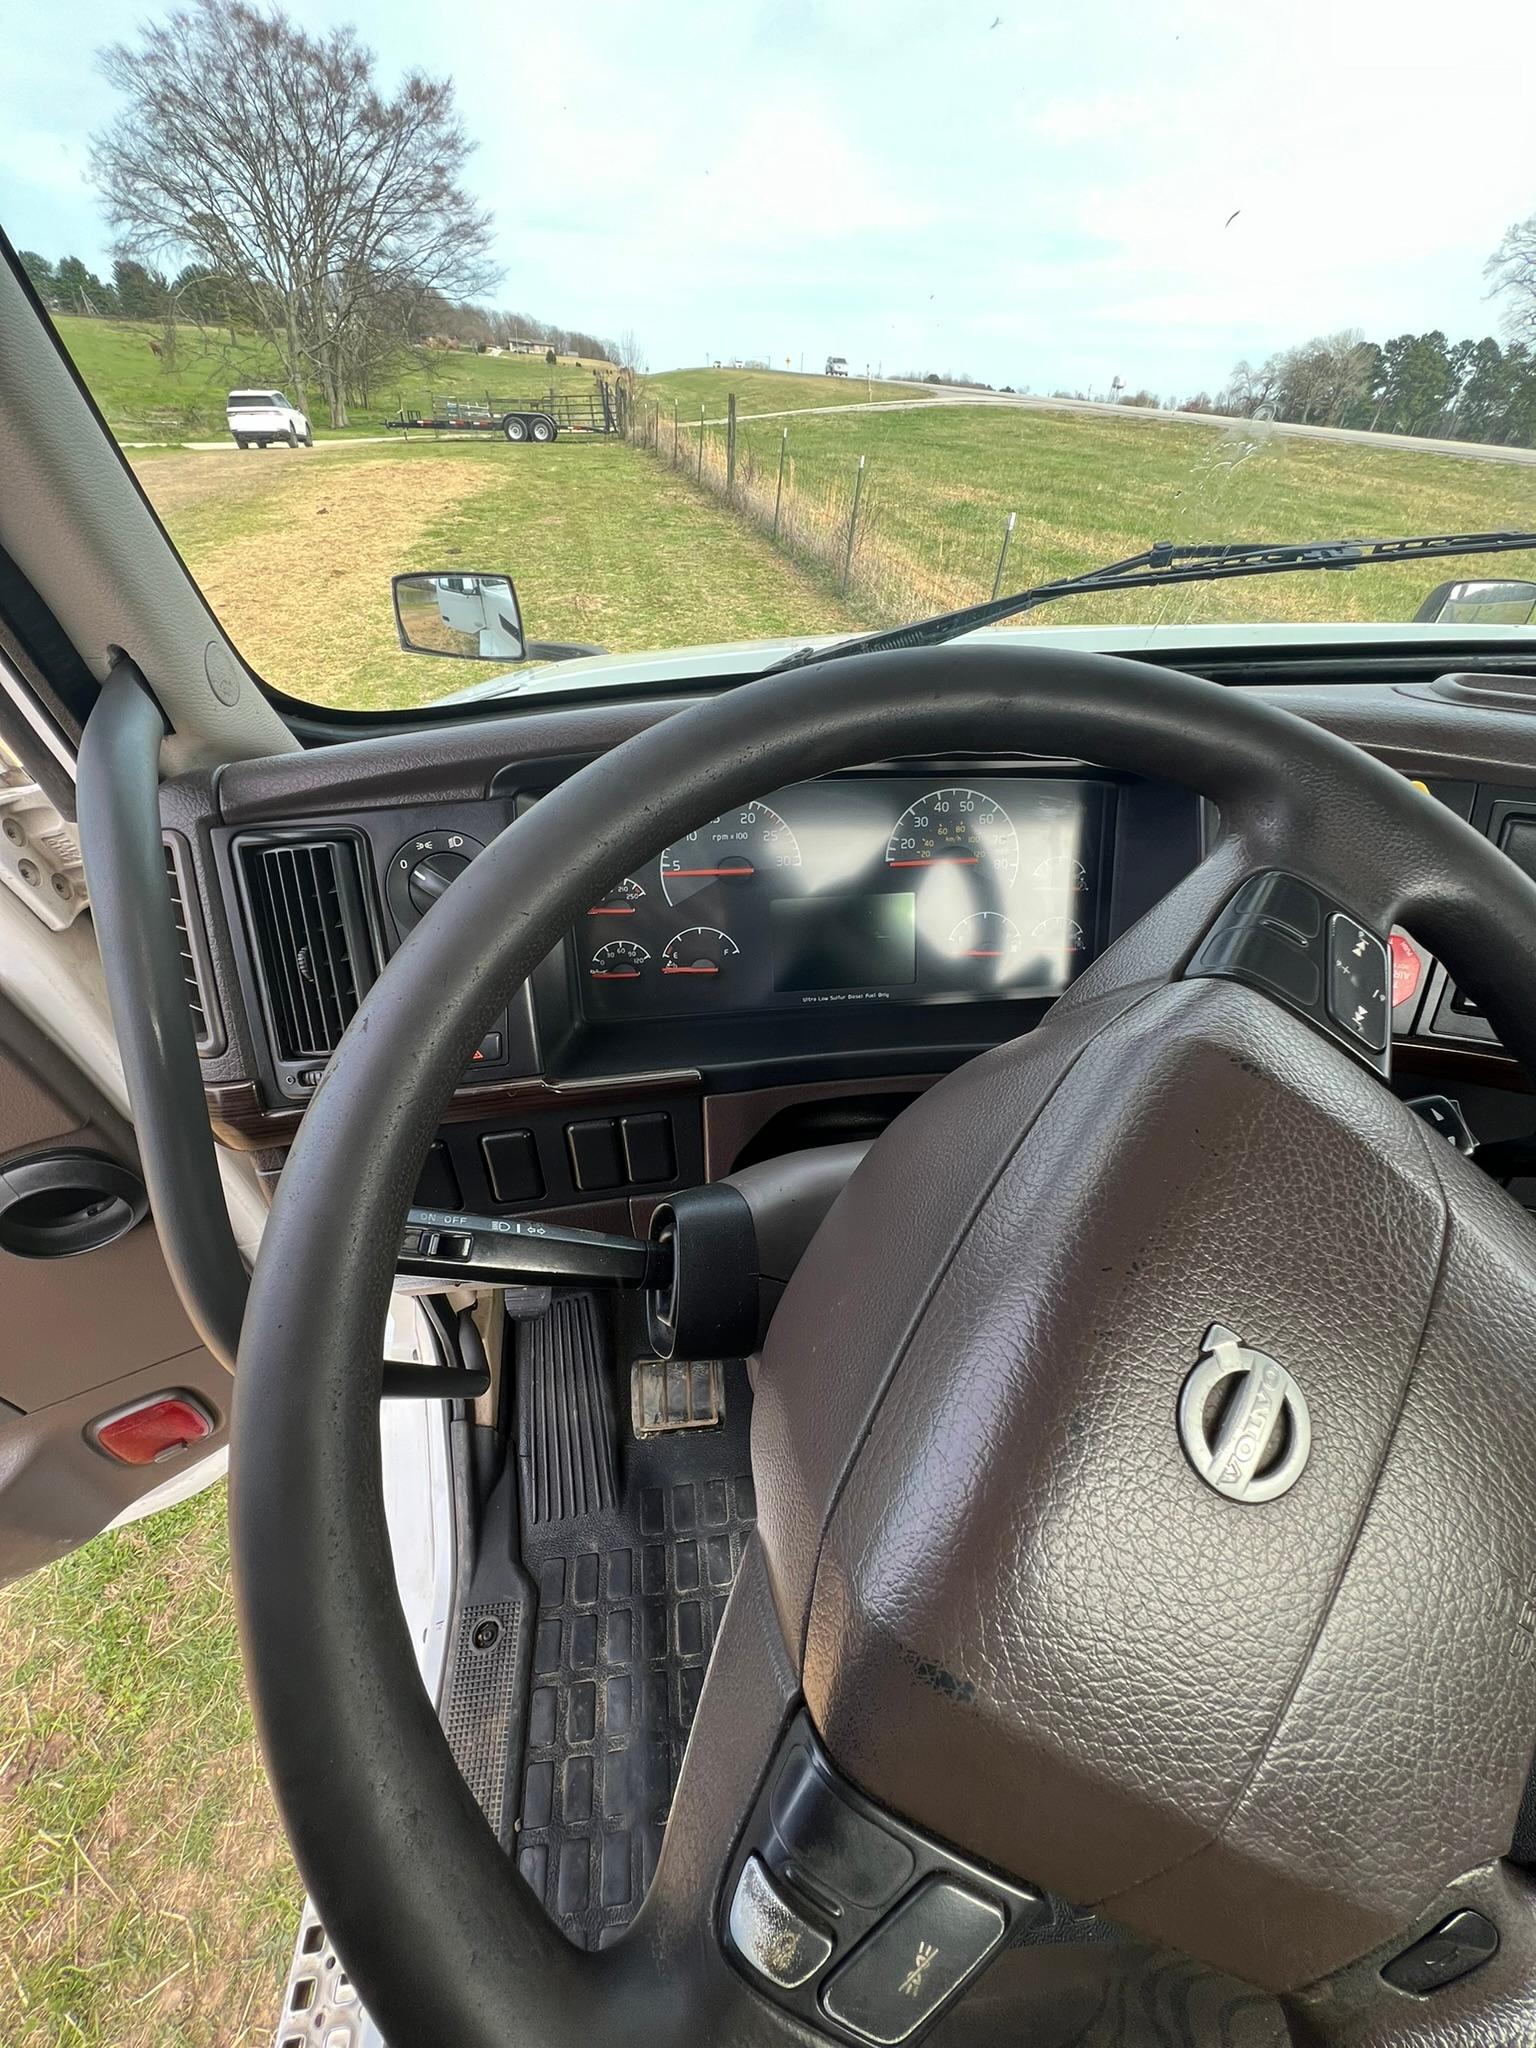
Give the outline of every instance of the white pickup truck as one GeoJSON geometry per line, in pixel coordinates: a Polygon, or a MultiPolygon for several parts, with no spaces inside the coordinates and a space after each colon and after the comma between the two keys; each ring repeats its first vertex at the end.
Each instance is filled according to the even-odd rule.
{"type": "Polygon", "coordinates": [[[308,417],[292,405],[279,390],[241,390],[229,393],[226,402],[227,424],[237,446],[243,451],[254,443],[265,449],[272,441],[283,441],[290,447],[313,446],[312,428],[308,417]]]}

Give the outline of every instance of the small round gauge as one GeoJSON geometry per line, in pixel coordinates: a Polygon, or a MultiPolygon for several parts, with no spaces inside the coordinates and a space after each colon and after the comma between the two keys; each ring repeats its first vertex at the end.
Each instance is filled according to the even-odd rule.
{"type": "Polygon", "coordinates": [[[1087,874],[1083,863],[1070,854],[1060,853],[1048,856],[1037,863],[1031,872],[1034,881],[1081,892],[1087,885],[1087,874]]]}
{"type": "Polygon", "coordinates": [[[589,977],[599,981],[633,981],[642,978],[650,963],[651,955],[644,946],[626,939],[608,941],[594,953],[589,964],[589,977]]]}
{"type": "Polygon", "coordinates": [[[714,927],[696,926],[678,932],[664,947],[662,973],[667,976],[718,977],[739,954],[740,948],[730,935],[714,927]]]}
{"type": "Polygon", "coordinates": [[[1012,919],[997,911],[976,912],[961,920],[950,933],[947,945],[951,957],[959,961],[1000,962],[1017,956],[1023,949],[1022,935],[1012,919]]]}
{"type": "Polygon", "coordinates": [[[1017,833],[1008,812],[993,799],[971,788],[954,787],[932,790],[910,806],[899,819],[886,848],[886,865],[892,869],[920,871],[943,866],[969,867],[990,872],[1011,886],[1020,865],[1017,833]]]}
{"type": "Polygon", "coordinates": [[[1032,928],[1031,937],[1048,945],[1075,952],[1083,950],[1085,943],[1084,933],[1080,922],[1063,915],[1053,915],[1043,919],[1032,928]]]}
{"type": "Polygon", "coordinates": [[[795,834],[775,810],[764,803],[753,803],[721,815],[665,849],[660,860],[661,885],[668,904],[675,908],[700,890],[713,886],[735,889],[750,887],[759,876],[801,865],[801,852],[795,834]]]}
{"type": "Polygon", "coordinates": [[[647,895],[644,886],[632,878],[626,877],[587,911],[588,917],[632,917],[647,895]]]}

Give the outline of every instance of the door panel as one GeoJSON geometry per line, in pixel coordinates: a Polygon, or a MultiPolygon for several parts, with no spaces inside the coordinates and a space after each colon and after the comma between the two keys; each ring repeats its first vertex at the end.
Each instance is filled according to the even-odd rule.
{"type": "MultiPolygon", "coordinates": [[[[230,1378],[199,1342],[171,1287],[153,1225],[147,1218],[110,1243],[68,1256],[22,1256],[0,1244],[0,1584],[35,1568],[86,1541],[143,1494],[223,1443],[229,1408],[230,1378]],[[214,1435],[147,1467],[119,1465],[93,1446],[86,1431],[100,1416],[158,1392],[193,1391],[214,1419],[214,1435]]],[[[60,1153],[87,1152],[138,1170],[130,1130],[55,1045],[0,999],[0,1174],[60,1153]]],[[[45,1221],[58,1219],[58,1198],[39,1207],[45,1221]]]]}

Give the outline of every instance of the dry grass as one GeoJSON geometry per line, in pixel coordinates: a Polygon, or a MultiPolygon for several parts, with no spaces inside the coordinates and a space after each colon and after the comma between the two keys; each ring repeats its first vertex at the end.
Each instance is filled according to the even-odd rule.
{"type": "Polygon", "coordinates": [[[150,1522],[101,1539],[0,1596],[0,2039],[7,2048],[253,2048],[271,2038],[302,1893],[266,1785],[241,1684],[230,1587],[222,1486],[150,1522]]]}
{"type": "Polygon", "coordinates": [[[494,667],[406,656],[396,645],[389,589],[391,575],[410,568],[504,571],[515,577],[530,638],[594,643],[618,652],[775,633],[849,629],[859,621],[817,578],[626,445],[563,440],[551,449],[454,443],[336,449],[322,455],[160,452],[135,459],[141,481],[194,574],[244,653],[269,682],[309,701],[365,710],[419,704],[495,675],[494,667]]]}

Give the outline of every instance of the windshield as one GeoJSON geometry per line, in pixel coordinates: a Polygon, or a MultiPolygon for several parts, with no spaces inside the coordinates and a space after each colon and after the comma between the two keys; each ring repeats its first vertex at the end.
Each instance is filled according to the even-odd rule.
{"type": "MultiPolygon", "coordinates": [[[[0,97],[0,220],[125,456],[236,645],[271,686],[322,705],[378,711],[533,687],[615,686],[659,671],[600,657],[742,642],[759,668],[809,640],[888,627],[1136,554],[1153,543],[1291,542],[1536,528],[1536,200],[1525,103],[1536,21],[1512,4],[1477,11],[1459,62],[1442,64],[1385,4],[1333,11],[1322,39],[1282,13],[1090,3],[1056,19],[995,0],[974,9],[667,5],[646,15],[600,0],[574,18],[469,5],[443,23],[390,0],[281,14],[206,0],[187,13],[95,0],[79,80],[60,93],[57,25],[36,9],[10,23],[0,97]],[[452,572],[495,580],[494,618],[449,615],[452,572]]],[[[1532,631],[1536,553],[1079,594],[1018,619],[1014,632],[1148,628],[1175,647],[1199,628],[1350,626],[1466,638],[1532,631]]]]}

